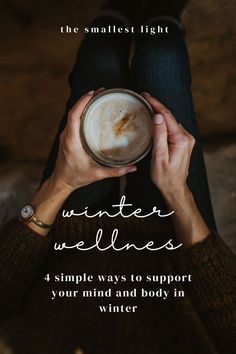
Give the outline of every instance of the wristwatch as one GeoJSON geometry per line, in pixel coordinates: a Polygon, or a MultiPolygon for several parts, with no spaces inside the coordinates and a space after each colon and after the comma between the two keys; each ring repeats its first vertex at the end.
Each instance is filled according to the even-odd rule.
{"type": "Polygon", "coordinates": [[[22,209],[20,213],[21,220],[25,222],[32,222],[38,226],[44,229],[50,229],[52,225],[49,225],[44,223],[37,218],[35,214],[35,208],[33,205],[29,204],[26,204],[22,209]]]}

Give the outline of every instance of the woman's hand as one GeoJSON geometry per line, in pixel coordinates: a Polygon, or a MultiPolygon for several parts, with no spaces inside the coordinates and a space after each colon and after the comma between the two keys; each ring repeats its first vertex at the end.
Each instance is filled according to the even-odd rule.
{"type": "MultiPolygon", "coordinates": [[[[110,177],[119,177],[127,173],[136,171],[135,165],[121,168],[110,168],[104,167],[96,163],[85,151],[82,146],[80,139],[80,117],[85,107],[94,95],[100,92],[101,88],[96,91],[91,91],[81,97],[68,114],[68,120],[65,128],[60,137],[60,142],[58,155],[55,168],[52,174],[43,184],[35,196],[32,202],[36,209],[36,217],[45,224],[52,225],[58,212],[67,198],[74,190],[87,185],[96,181],[110,177]]],[[[27,226],[42,236],[48,235],[48,230],[40,228],[31,221],[27,226]]]]}
{"type": "Polygon", "coordinates": [[[67,124],[60,137],[60,143],[57,161],[52,177],[55,182],[63,188],[67,188],[72,191],[79,188],[87,185],[96,181],[111,177],[118,177],[136,171],[136,167],[133,165],[127,167],[115,168],[104,167],[95,162],[85,151],[82,146],[80,138],[80,117],[85,107],[91,99],[97,92],[90,91],[79,99],[72,109],[69,111],[67,124]]]}
{"type": "Polygon", "coordinates": [[[195,142],[194,137],[187,132],[176,120],[172,114],[164,105],[148,94],[142,94],[152,107],[155,113],[153,125],[153,145],[151,165],[151,178],[153,182],[158,188],[164,196],[168,208],[175,211],[172,217],[178,239],[182,242],[185,247],[189,247],[193,244],[204,240],[210,232],[197,208],[192,195],[186,183],[191,155],[195,142]]]}
{"type": "Polygon", "coordinates": [[[151,177],[153,182],[160,190],[164,195],[178,193],[182,192],[187,188],[186,183],[191,155],[195,142],[194,137],[187,132],[180,124],[178,124],[175,118],[169,110],[162,104],[154,98],[146,95],[145,97],[151,105],[156,113],[154,117],[153,134],[153,144],[151,168],[151,177]]]}

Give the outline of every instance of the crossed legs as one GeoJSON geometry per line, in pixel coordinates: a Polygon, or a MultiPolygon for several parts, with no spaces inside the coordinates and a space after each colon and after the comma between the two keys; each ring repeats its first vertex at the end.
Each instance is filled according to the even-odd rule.
{"type": "MultiPolygon", "coordinates": [[[[178,27],[173,24],[169,23],[169,33],[158,36],[144,35],[136,39],[136,46],[130,69],[129,64],[130,37],[126,35],[86,35],[79,49],[75,64],[69,78],[71,93],[55,139],[43,174],[43,180],[49,177],[53,170],[57,154],[60,134],[65,127],[68,111],[82,94],[89,90],[104,86],[105,88],[128,87],[139,93],[145,91],[149,92],[168,107],[179,122],[196,138],[196,143],[191,160],[188,180],[188,184],[193,194],[198,207],[209,227],[215,228],[215,223],[211,203],[203,155],[196,120],[191,91],[191,76],[189,67],[188,56],[182,32],[178,27]]],[[[127,176],[127,183],[126,194],[128,201],[138,207],[150,210],[155,205],[159,205],[164,208],[164,202],[160,194],[150,179],[150,154],[138,164],[138,172],[127,176]]],[[[119,199],[119,179],[108,179],[94,183],[75,192],[69,197],[64,207],[71,209],[82,209],[86,206],[96,209],[104,205],[108,208],[119,199]]],[[[111,18],[106,17],[94,19],[93,26],[124,25],[111,18]]]]}

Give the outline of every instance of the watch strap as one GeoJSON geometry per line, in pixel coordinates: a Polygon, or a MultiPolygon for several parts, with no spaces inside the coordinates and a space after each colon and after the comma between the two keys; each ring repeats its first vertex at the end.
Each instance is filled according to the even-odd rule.
{"type": "Polygon", "coordinates": [[[53,226],[51,225],[46,224],[41,221],[34,215],[33,216],[30,221],[34,223],[38,226],[44,229],[50,230],[49,229],[53,226]]]}

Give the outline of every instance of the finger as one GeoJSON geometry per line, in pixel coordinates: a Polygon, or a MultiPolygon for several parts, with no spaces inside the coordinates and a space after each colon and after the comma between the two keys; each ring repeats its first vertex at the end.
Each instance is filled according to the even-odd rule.
{"type": "MultiPolygon", "coordinates": [[[[168,108],[154,97],[149,94],[145,93],[142,93],[142,96],[145,97],[145,98],[152,107],[156,113],[164,114],[163,115],[163,116],[167,115],[172,118],[172,119],[176,121],[176,120],[174,116],[168,108]]],[[[176,123],[178,124],[177,121],[176,123]]]]}
{"type": "Polygon", "coordinates": [[[168,151],[168,139],[167,128],[163,115],[159,114],[155,114],[153,121],[153,152],[152,152],[155,157],[167,157],[168,151]]]}
{"type": "Polygon", "coordinates": [[[192,136],[183,126],[181,123],[178,123],[178,124],[182,131],[184,133],[188,136],[192,136]]]}
{"type": "Polygon", "coordinates": [[[96,96],[102,92],[106,90],[106,88],[105,87],[101,87],[97,89],[96,88],[94,96],[96,96]]]}
{"type": "Polygon", "coordinates": [[[187,135],[188,140],[188,144],[191,150],[192,151],[196,141],[194,136],[189,133],[182,125],[180,122],[179,125],[185,135],[186,137],[187,135]]]}
{"type": "Polygon", "coordinates": [[[117,168],[101,167],[99,172],[100,178],[118,177],[120,177],[129,173],[132,173],[137,171],[137,167],[135,165],[131,165],[129,166],[117,168]]]}
{"type": "Polygon", "coordinates": [[[75,104],[69,112],[68,115],[68,123],[73,125],[74,124],[79,124],[80,122],[80,118],[82,114],[83,111],[88,103],[94,96],[95,91],[93,90],[90,91],[81,97],[80,98],[75,104]]]}
{"type": "Polygon", "coordinates": [[[154,97],[149,94],[145,92],[141,94],[150,104],[156,113],[167,113],[171,114],[171,113],[165,105],[163,104],[154,97]]]}
{"type": "Polygon", "coordinates": [[[147,93],[143,93],[143,95],[153,108],[155,112],[159,113],[163,115],[166,123],[168,136],[171,136],[172,139],[173,137],[175,141],[179,141],[181,140],[183,135],[183,131],[176,120],[174,116],[167,107],[166,107],[154,97],[146,94],[147,93]]]}
{"type": "Polygon", "coordinates": [[[81,97],[72,108],[69,112],[68,115],[66,129],[66,135],[68,140],[73,141],[71,140],[77,141],[78,144],[80,141],[80,136],[79,132],[80,126],[80,118],[84,109],[90,100],[94,97],[94,93],[96,93],[92,90],[86,94],[82,96],[81,97]]]}
{"type": "Polygon", "coordinates": [[[178,123],[179,125],[182,129],[185,134],[193,140],[194,143],[195,141],[195,140],[194,136],[185,129],[181,123],[178,123]]]}

